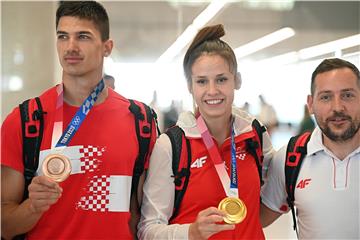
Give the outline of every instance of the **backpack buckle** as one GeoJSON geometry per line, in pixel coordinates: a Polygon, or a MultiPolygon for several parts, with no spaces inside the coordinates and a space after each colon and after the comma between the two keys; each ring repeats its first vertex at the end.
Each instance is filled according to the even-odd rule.
{"type": "Polygon", "coordinates": [[[30,138],[34,138],[39,136],[39,130],[38,132],[40,125],[38,122],[26,122],[25,125],[25,135],[24,137],[30,138]]]}
{"type": "Polygon", "coordinates": [[[288,154],[286,161],[286,165],[291,167],[295,167],[297,166],[300,159],[301,154],[297,152],[292,152],[288,154]]]}
{"type": "Polygon", "coordinates": [[[141,131],[140,132],[140,136],[143,138],[150,138],[151,134],[151,127],[149,123],[144,121],[140,122],[140,127],[141,131]]]}

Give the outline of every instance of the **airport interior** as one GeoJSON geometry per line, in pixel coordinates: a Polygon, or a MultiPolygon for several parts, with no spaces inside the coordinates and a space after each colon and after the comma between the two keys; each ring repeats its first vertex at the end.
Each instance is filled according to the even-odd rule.
{"type": "MultiPolygon", "coordinates": [[[[227,1],[184,0],[130,1],[100,1],[108,11],[110,22],[110,36],[114,41],[114,47],[111,55],[106,58],[104,64],[104,73],[115,77],[115,91],[128,98],[136,99],[151,105],[158,112],[160,128],[163,130],[175,123],[178,115],[181,111],[193,109],[193,101],[187,87],[182,65],[185,52],[198,30],[207,25],[223,24],[225,29],[224,40],[234,49],[242,79],[242,86],[235,94],[234,106],[244,109],[264,122],[274,123],[274,128],[270,131],[275,150],[286,144],[289,138],[299,132],[300,124],[306,112],[306,100],[310,90],[311,75],[317,65],[325,58],[339,57],[351,62],[359,68],[360,64],[360,1],[237,0],[227,1]],[[268,112],[262,113],[265,104],[268,112]]],[[[62,70],[58,60],[56,48],[55,13],[58,5],[57,1],[1,1],[1,122],[23,100],[37,96],[53,85],[61,83],[62,70]]],[[[268,239],[297,239],[292,227],[291,214],[286,214],[264,230],[268,239]]]]}

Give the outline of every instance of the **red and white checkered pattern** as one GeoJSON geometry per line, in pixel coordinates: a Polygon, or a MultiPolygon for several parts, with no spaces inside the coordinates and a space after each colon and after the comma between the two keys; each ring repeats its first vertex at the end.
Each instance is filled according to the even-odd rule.
{"type": "Polygon", "coordinates": [[[242,149],[244,148],[238,147],[236,149],[236,158],[239,160],[243,160],[245,159],[247,154],[246,150],[242,149]]]}
{"type": "Polygon", "coordinates": [[[81,165],[80,168],[82,172],[93,172],[98,169],[98,167],[101,161],[100,158],[103,154],[104,150],[103,148],[95,147],[90,145],[88,146],[83,146],[85,147],[79,149],[80,153],[84,156],[80,158],[81,165]]]}
{"type": "Polygon", "coordinates": [[[107,175],[104,175],[100,176],[94,176],[90,182],[87,188],[88,195],[81,198],[78,204],[78,207],[83,209],[84,210],[98,211],[103,212],[108,211],[109,199],[109,195],[110,177],[106,176],[107,175]]]}
{"type": "Polygon", "coordinates": [[[131,184],[132,178],[131,176],[117,175],[100,175],[98,176],[93,176],[85,190],[85,196],[82,196],[77,204],[77,208],[84,210],[90,211],[105,212],[128,212],[130,205],[130,200],[131,184]]]}

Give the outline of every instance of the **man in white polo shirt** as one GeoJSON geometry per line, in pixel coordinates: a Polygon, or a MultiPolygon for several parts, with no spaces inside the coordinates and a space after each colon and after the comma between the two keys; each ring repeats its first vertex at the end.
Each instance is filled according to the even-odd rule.
{"type": "MultiPolygon", "coordinates": [[[[295,199],[294,204],[297,210],[297,215],[300,239],[360,239],[360,207],[360,184],[360,130],[360,77],[359,70],[352,63],[339,59],[325,59],[313,72],[311,82],[311,93],[308,97],[307,102],[310,113],[315,115],[318,126],[313,132],[307,146],[307,154],[304,159],[295,186],[295,199]]],[[[287,146],[283,146],[274,157],[268,171],[268,179],[262,191],[262,203],[261,216],[263,227],[267,226],[277,219],[281,214],[289,211],[285,182],[285,158],[287,146]]]]}

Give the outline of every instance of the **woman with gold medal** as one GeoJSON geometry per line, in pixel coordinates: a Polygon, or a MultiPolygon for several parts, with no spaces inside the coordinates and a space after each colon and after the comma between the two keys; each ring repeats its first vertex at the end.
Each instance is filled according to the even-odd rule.
{"type": "MultiPolygon", "coordinates": [[[[147,178],[144,185],[144,196],[142,204],[142,216],[139,224],[138,237],[142,239],[265,239],[259,218],[260,200],[260,185],[258,169],[253,156],[249,153],[246,142],[256,137],[252,125],[254,118],[247,113],[233,107],[234,93],[241,86],[241,78],[238,72],[236,58],[232,49],[228,44],[220,39],[225,34],[222,24],[201,28],[186,53],[183,64],[188,87],[196,105],[194,113],[188,112],[181,113],[177,125],[185,132],[185,138],[189,140],[191,152],[191,161],[189,182],[177,215],[173,216],[175,186],[172,170],[172,147],[169,138],[166,134],[162,134],[156,142],[151,158],[147,178]]],[[[264,160],[263,164],[267,165],[274,152],[268,134],[263,132],[263,149],[264,160]]]]}

